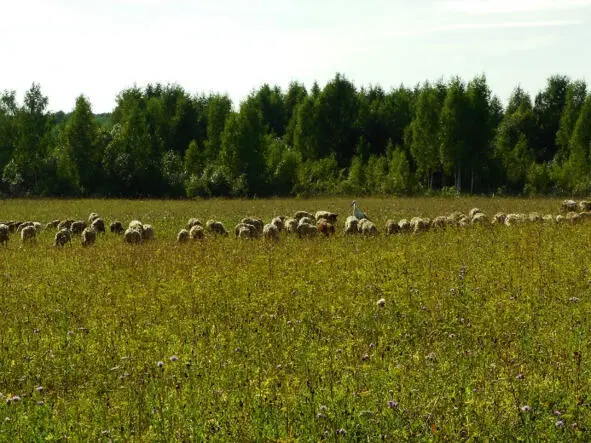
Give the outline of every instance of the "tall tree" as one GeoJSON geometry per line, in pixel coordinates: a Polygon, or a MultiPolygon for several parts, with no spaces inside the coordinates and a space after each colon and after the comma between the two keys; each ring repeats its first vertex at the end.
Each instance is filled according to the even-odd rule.
{"type": "Polygon", "coordinates": [[[220,95],[216,94],[208,97],[207,102],[207,139],[205,143],[205,159],[210,162],[215,162],[219,156],[222,144],[222,134],[226,124],[226,120],[230,115],[232,107],[232,103],[229,97],[225,95],[220,95]]]}
{"type": "Polygon", "coordinates": [[[441,108],[437,96],[436,92],[430,84],[426,83],[419,94],[416,104],[416,110],[411,125],[412,135],[410,149],[416,164],[418,175],[426,180],[428,189],[432,189],[433,173],[440,167],[439,146],[439,139],[440,117],[441,108]]]}
{"type": "Polygon", "coordinates": [[[586,83],[583,81],[576,81],[569,84],[566,95],[565,104],[561,117],[559,127],[556,136],[556,143],[558,148],[557,159],[561,162],[568,158],[569,154],[569,145],[571,137],[581,109],[585,100],[587,93],[586,83]]]}

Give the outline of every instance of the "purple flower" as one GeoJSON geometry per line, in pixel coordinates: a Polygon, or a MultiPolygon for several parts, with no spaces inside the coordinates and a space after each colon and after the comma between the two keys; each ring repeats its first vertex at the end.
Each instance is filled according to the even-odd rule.
{"type": "Polygon", "coordinates": [[[557,428],[561,428],[564,427],[564,422],[562,420],[557,420],[559,421],[556,421],[555,425],[557,428]]]}
{"type": "Polygon", "coordinates": [[[72,331],[68,331],[67,334],[69,336],[71,336],[75,333],[72,331]]]}
{"type": "Polygon", "coordinates": [[[326,417],[325,414],[321,413],[317,413],[316,418],[318,419],[322,419],[326,417]]]}
{"type": "Polygon", "coordinates": [[[44,390],[43,386],[38,386],[36,389],[37,392],[42,392],[44,390]]]}
{"type": "Polygon", "coordinates": [[[560,416],[563,414],[558,410],[554,410],[553,409],[552,414],[556,416],[560,416]]]}
{"type": "Polygon", "coordinates": [[[362,361],[365,361],[369,359],[369,355],[367,353],[362,356],[362,361]]]}
{"type": "Polygon", "coordinates": [[[370,343],[369,346],[370,350],[371,349],[375,347],[375,344],[374,343],[370,343]]]}
{"type": "Polygon", "coordinates": [[[178,357],[176,355],[172,355],[170,358],[170,361],[173,362],[174,362],[178,361],[178,357]]]}
{"type": "Polygon", "coordinates": [[[44,401],[38,401],[37,404],[39,406],[43,406],[44,405],[44,401]]]}
{"type": "Polygon", "coordinates": [[[520,408],[520,410],[523,412],[529,412],[531,411],[531,407],[529,405],[525,405],[520,408]]]}
{"type": "Polygon", "coordinates": [[[157,365],[160,369],[161,368],[164,366],[164,362],[162,361],[158,361],[157,365]]]}
{"type": "Polygon", "coordinates": [[[398,409],[398,402],[392,401],[394,400],[389,400],[388,403],[388,407],[391,409],[398,409]]]}
{"type": "Polygon", "coordinates": [[[521,380],[525,378],[524,374],[520,373],[519,372],[516,376],[517,379],[521,380]]]}
{"type": "Polygon", "coordinates": [[[386,303],[386,300],[383,298],[380,299],[376,302],[377,306],[382,307],[384,307],[386,303]]]}
{"type": "Polygon", "coordinates": [[[337,436],[338,435],[346,435],[346,431],[342,428],[338,429],[336,431],[337,436]]]}

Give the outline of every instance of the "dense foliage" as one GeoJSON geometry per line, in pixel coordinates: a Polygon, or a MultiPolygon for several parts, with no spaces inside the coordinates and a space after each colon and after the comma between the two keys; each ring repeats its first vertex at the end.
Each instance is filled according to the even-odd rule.
{"type": "Polygon", "coordinates": [[[133,87],[120,92],[112,114],[94,115],[88,99],[80,95],[71,114],[47,112],[48,99],[36,83],[27,91],[22,104],[17,103],[15,91],[4,91],[0,96],[0,191],[7,195],[118,196],[254,196],[275,195],[444,193],[581,194],[591,193],[591,98],[584,82],[557,75],[548,79],[546,87],[533,98],[517,86],[504,109],[482,75],[466,82],[456,76],[447,82],[423,83],[411,88],[401,86],[388,92],[377,86],[358,89],[339,73],[321,89],[316,83],[309,92],[302,84],[293,82],[286,91],[266,84],[251,93],[236,109],[227,95],[192,95],[177,85],[150,84],[144,89],[133,87]]]}
{"type": "MultiPolygon", "coordinates": [[[[323,209],[346,214],[350,199],[251,199],[183,201],[167,200],[50,200],[12,199],[2,202],[1,217],[20,220],[84,219],[95,210],[107,221],[139,219],[154,226],[156,240],[135,246],[124,244],[120,236],[109,233],[100,236],[93,247],[82,248],[79,236],[65,248],[51,248],[55,230],[43,230],[33,245],[22,245],[16,234],[0,252],[0,441],[407,441],[474,441],[590,441],[591,411],[589,407],[591,349],[589,313],[591,300],[591,228],[589,224],[524,224],[511,227],[478,226],[380,238],[345,237],[342,220],[333,238],[300,239],[285,235],[278,243],[219,237],[182,245],[175,243],[175,235],[191,216],[220,219],[230,228],[245,215],[264,217],[323,209]]],[[[362,199],[363,208],[381,228],[387,218],[432,217],[477,206],[492,216],[496,211],[558,213],[558,199],[411,198],[407,199],[362,199]]]]}

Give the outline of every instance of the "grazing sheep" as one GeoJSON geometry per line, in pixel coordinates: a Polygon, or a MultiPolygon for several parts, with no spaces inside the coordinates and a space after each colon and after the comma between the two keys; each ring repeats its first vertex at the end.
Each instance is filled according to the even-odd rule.
{"type": "Polygon", "coordinates": [[[124,233],[123,237],[124,241],[125,242],[131,244],[137,244],[141,243],[142,239],[141,233],[137,230],[136,229],[128,228],[124,233]]]}
{"type": "Polygon", "coordinates": [[[573,224],[577,224],[581,222],[582,220],[580,216],[577,212],[571,211],[572,212],[568,212],[565,217],[567,221],[573,224]]]}
{"type": "Polygon", "coordinates": [[[489,224],[489,219],[487,215],[485,213],[481,212],[476,212],[471,219],[471,224],[477,225],[475,224],[482,225],[489,224]]]}
{"type": "Polygon", "coordinates": [[[315,218],[316,222],[318,222],[322,219],[326,219],[330,224],[336,224],[338,215],[337,213],[333,213],[326,211],[317,211],[315,214],[315,218]]]}
{"type": "Polygon", "coordinates": [[[204,238],[204,230],[202,226],[200,225],[193,225],[189,231],[189,237],[193,240],[200,240],[204,238]]]}
{"type": "Polygon", "coordinates": [[[99,217],[94,219],[91,223],[91,227],[95,230],[97,234],[101,233],[105,233],[105,224],[102,218],[99,217]]]}
{"type": "Polygon", "coordinates": [[[544,223],[551,223],[555,222],[554,216],[550,214],[547,214],[543,216],[542,219],[544,223]]]}
{"type": "Polygon", "coordinates": [[[298,225],[301,224],[310,224],[314,225],[316,223],[315,219],[307,217],[303,217],[298,221],[298,225]]]}
{"type": "Polygon", "coordinates": [[[72,224],[76,220],[67,219],[60,222],[59,223],[57,227],[58,230],[66,229],[70,229],[72,224]]]}
{"type": "Polygon", "coordinates": [[[408,233],[412,232],[412,228],[410,222],[406,219],[401,219],[398,223],[400,230],[401,233],[408,233]]]}
{"type": "Polygon", "coordinates": [[[329,222],[325,219],[321,219],[317,224],[317,228],[318,232],[328,237],[335,234],[335,228],[333,224],[329,222]]]}
{"type": "Polygon", "coordinates": [[[467,217],[466,215],[461,212],[457,211],[453,211],[455,212],[450,213],[447,219],[453,221],[453,224],[457,225],[462,219],[467,217]]]}
{"type": "Polygon", "coordinates": [[[86,222],[82,221],[76,221],[72,223],[70,227],[70,231],[74,234],[81,234],[86,227],[87,227],[86,222]]]}
{"type": "Polygon", "coordinates": [[[428,231],[430,227],[430,220],[421,218],[422,217],[413,217],[410,222],[411,228],[413,233],[415,233],[415,234],[428,231]]]}
{"type": "Polygon", "coordinates": [[[69,229],[63,229],[59,230],[55,235],[54,244],[55,247],[61,246],[65,246],[67,243],[71,242],[71,234],[69,229]]]}
{"type": "Polygon", "coordinates": [[[219,235],[223,235],[227,237],[228,233],[224,226],[222,222],[212,220],[208,220],[206,223],[206,229],[210,232],[219,235]]]}
{"type": "Polygon", "coordinates": [[[0,224],[0,244],[4,244],[4,246],[7,246],[9,238],[9,226],[5,224],[0,224]]]}
{"type": "Polygon", "coordinates": [[[17,227],[17,222],[13,221],[9,221],[5,223],[8,226],[9,230],[10,233],[14,233],[16,230],[18,226],[17,227]]]}
{"type": "Polygon", "coordinates": [[[20,232],[21,236],[21,240],[24,242],[28,241],[32,243],[35,239],[37,232],[35,228],[31,225],[26,225],[20,232]]]}
{"type": "Polygon", "coordinates": [[[91,245],[95,243],[97,235],[97,233],[92,227],[88,227],[83,230],[82,235],[82,246],[86,247],[91,245]]]}
{"type": "Polygon", "coordinates": [[[181,229],[177,235],[177,242],[181,243],[185,243],[188,242],[189,238],[189,231],[185,229],[181,229]]]}
{"type": "Polygon", "coordinates": [[[239,224],[239,226],[236,232],[236,238],[245,239],[253,239],[257,237],[256,227],[252,225],[244,224],[239,224]]]}
{"type": "Polygon", "coordinates": [[[466,227],[470,225],[471,221],[467,216],[463,216],[462,219],[461,217],[457,223],[457,227],[464,228],[462,227],[466,227]]]}
{"type": "Polygon", "coordinates": [[[115,221],[111,223],[110,227],[110,231],[113,233],[118,234],[118,235],[123,234],[124,230],[122,223],[119,221],[115,221]]]}
{"type": "Polygon", "coordinates": [[[286,218],[283,216],[277,216],[272,219],[270,223],[276,226],[279,232],[282,232],[284,229],[284,222],[286,218]]]}
{"type": "Polygon", "coordinates": [[[536,212],[532,212],[528,214],[528,221],[532,223],[541,223],[543,220],[540,214],[536,212]]]}
{"type": "Polygon", "coordinates": [[[396,221],[391,219],[388,219],[386,223],[385,229],[386,231],[386,235],[391,235],[400,233],[400,227],[396,221]]]}
{"type": "Polygon", "coordinates": [[[348,216],[345,222],[345,226],[344,231],[345,235],[349,235],[358,234],[359,232],[359,220],[354,216],[348,216]]]}
{"type": "Polygon", "coordinates": [[[578,205],[576,201],[572,200],[564,200],[561,204],[561,210],[564,212],[570,212],[575,211],[578,209],[578,205]]]}
{"type": "Polygon", "coordinates": [[[54,220],[52,221],[47,223],[45,227],[47,229],[56,229],[60,222],[60,220],[54,220]]]}
{"type": "Polygon", "coordinates": [[[469,212],[468,217],[471,219],[473,219],[475,215],[479,213],[484,213],[478,208],[472,208],[469,212]]]}
{"type": "Polygon", "coordinates": [[[317,227],[313,224],[303,223],[299,223],[297,229],[298,236],[301,238],[306,237],[313,237],[317,235],[318,231],[317,227]]]}
{"type": "Polygon", "coordinates": [[[591,211],[582,211],[584,212],[580,212],[579,215],[581,219],[581,221],[584,221],[591,220],[591,211]]]}
{"type": "Polygon", "coordinates": [[[376,236],[380,233],[376,225],[368,219],[364,218],[364,219],[360,220],[358,227],[360,233],[365,236],[376,236]]]}
{"type": "Polygon", "coordinates": [[[583,200],[578,203],[578,208],[580,212],[587,212],[591,211],[591,202],[583,200]]]}
{"type": "Polygon", "coordinates": [[[299,221],[301,218],[306,217],[313,219],[314,217],[312,214],[306,211],[297,211],[294,215],[293,219],[294,218],[299,221]]]}
{"type": "Polygon", "coordinates": [[[33,223],[32,221],[28,221],[26,222],[22,222],[18,223],[17,229],[16,232],[18,233],[22,232],[22,231],[25,227],[29,227],[29,226],[33,227],[33,223]]]}
{"type": "Polygon", "coordinates": [[[143,230],[143,224],[138,220],[133,220],[129,223],[128,228],[130,229],[134,229],[141,233],[143,230]]]}
{"type": "MultiPolygon", "coordinates": [[[[447,228],[448,224],[450,224],[448,221],[448,217],[446,216],[438,216],[433,219],[431,224],[432,228],[437,229],[443,229],[447,228]]],[[[450,223],[453,224],[453,222],[450,223]]]]}
{"type": "Polygon", "coordinates": [[[506,214],[502,212],[499,212],[494,215],[491,223],[494,225],[500,224],[504,224],[506,219],[506,214]]]}
{"type": "Polygon", "coordinates": [[[152,225],[148,224],[144,224],[143,226],[143,230],[141,232],[142,240],[153,240],[154,238],[154,229],[152,225]]]}
{"type": "Polygon", "coordinates": [[[297,231],[298,222],[296,219],[292,218],[287,218],[284,222],[284,228],[287,233],[296,233],[297,231]]]}
{"type": "Polygon", "coordinates": [[[525,214],[511,213],[506,215],[505,222],[504,222],[506,226],[515,226],[513,225],[521,224],[525,222],[527,218],[525,214]]]}
{"type": "MultiPolygon", "coordinates": [[[[241,229],[245,228],[249,230],[249,237],[247,238],[256,238],[260,236],[258,231],[256,227],[252,224],[244,223],[241,222],[236,225],[234,231],[236,239],[237,238],[239,238],[241,229]]],[[[244,234],[243,237],[241,238],[244,238],[244,234]]]]}
{"type": "Polygon", "coordinates": [[[248,217],[242,219],[241,222],[245,224],[249,224],[255,226],[256,229],[259,236],[262,235],[264,224],[263,220],[256,218],[248,217]]]}
{"type": "Polygon", "coordinates": [[[196,218],[190,218],[187,223],[186,228],[189,232],[193,226],[199,225],[197,226],[202,226],[202,224],[200,220],[196,218]]]}
{"type": "Polygon", "coordinates": [[[88,223],[91,224],[92,224],[92,222],[100,217],[97,213],[93,212],[89,215],[88,219],[88,223]]]}
{"type": "Polygon", "coordinates": [[[43,225],[39,222],[33,222],[32,226],[34,227],[38,234],[39,233],[43,231],[43,225]]]}
{"type": "Polygon", "coordinates": [[[558,224],[564,223],[566,220],[565,216],[561,215],[557,215],[555,218],[555,222],[558,224]]]}
{"type": "Polygon", "coordinates": [[[270,223],[263,226],[263,238],[266,240],[279,241],[279,231],[277,227],[273,224],[270,223]]]}

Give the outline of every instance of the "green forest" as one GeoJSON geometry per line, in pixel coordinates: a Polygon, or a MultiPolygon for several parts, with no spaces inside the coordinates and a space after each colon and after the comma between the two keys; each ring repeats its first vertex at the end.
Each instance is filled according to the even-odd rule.
{"type": "Polygon", "coordinates": [[[309,91],[302,83],[292,82],[286,90],[265,84],[237,105],[226,94],[192,94],[177,84],[150,84],[144,88],[132,87],[119,92],[112,113],[94,115],[90,101],[80,94],[71,113],[47,111],[48,99],[35,82],[19,102],[14,90],[0,92],[0,193],[4,196],[208,197],[347,195],[470,194],[524,195],[547,194],[583,195],[591,193],[591,98],[585,82],[560,75],[551,76],[534,98],[517,85],[505,106],[491,90],[483,74],[467,82],[458,77],[384,91],[380,86],[358,87],[339,73],[322,88],[315,83],[309,91]]]}

